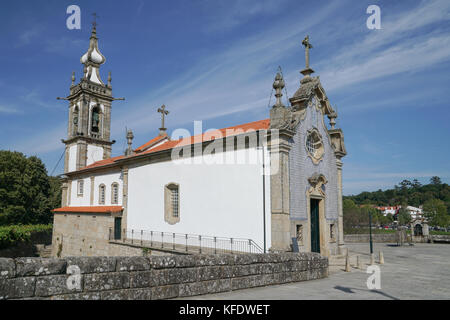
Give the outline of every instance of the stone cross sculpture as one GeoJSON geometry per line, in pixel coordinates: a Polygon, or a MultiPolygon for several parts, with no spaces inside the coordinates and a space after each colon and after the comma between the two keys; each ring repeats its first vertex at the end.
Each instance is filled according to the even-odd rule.
{"type": "Polygon", "coordinates": [[[308,69],[310,68],[309,63],[309,49],[313,48],[309,41],[309,37],[308,34],[302,42],[302,45],[305,46],[305,55],[306,65],[306,69],[308,69]]]}
{"type": "Polygon", "coordinates": [[[165,125],[165,116],[169,114],[169,111],[165,109],[167,107],[164,105],[162,105],[160,109],[159,107],[157,111],[159,113],[161,113],[161,122],[160,135],[164,134],[166,130],[165,125]]]}
{"type": "Polygon", "coordinates": [[[304,77],[301,81],[301,83],[305,83],[310,81],[311,80],[310,75],[311,74],[315,71],[310,68],[309,53],[309,49],[313,48],[313,47],[309,41],[309,36],[306,36],[304,40],[302,41],[302,45],[305,46],[305,53],[306,67],[304,70],[300,71],[304,76],[304,77]]]}

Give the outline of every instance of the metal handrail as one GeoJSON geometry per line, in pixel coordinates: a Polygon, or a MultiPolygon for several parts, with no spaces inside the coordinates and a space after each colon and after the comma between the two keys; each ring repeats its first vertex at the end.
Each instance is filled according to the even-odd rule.
{"type": "MultiPolygon", "coordinates": [[[[177,233],[129,229],[127,230],[123,229],[121,241],[135,245],[146,247],[176,251],[187,253],[207,254],[230,253],[263,253],[263,249],[251,239],[239,238],[232,238],[182,233],[177,233]]],[[[112,235],[110,231],[110,240],[113,240],[112,235]]]]}

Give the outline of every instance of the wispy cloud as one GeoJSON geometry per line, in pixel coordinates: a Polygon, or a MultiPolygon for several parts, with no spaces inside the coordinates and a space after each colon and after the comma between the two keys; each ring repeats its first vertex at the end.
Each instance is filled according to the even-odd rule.
{"type": "Polygon", "coordinates": [[[35,88],[30,90],[31,89],[21,88],[23,89],[21,90],[25,92],[21,97],[21,99],[29,104],[35,105],[44,108],[59,108],[59,105],[55,102],[56,100],[51,103],[47,100],[43,98],[43,96],[39,90],[35,88]]]}
{"type": "Polygon", "coordinates": [[[56,127],[51,130],[46,130],[41,134],[30,136],[25,139],[19,140],[13,144],[16,150],[20,151],[29,155],[32,154],[44,154],[55,151],[60,150],[61,152],[64,150],[64,146],[61,142],[61,137],[65,137],[67,130],[65,123],[56,127]]]}
{"type": "Polygon", "coordinates": [[[44,31],[45,29],[43,26],[36,24],[33,27],[24,31],[18,36],[17,41],[15,45],[16,47],[20,47],[28,45],[44,31]]]}
{"type": "Polygon", "coordinates": [[[58,38],[52,39],[47,39],[46,42],[45,51],[52,53],[67,54],[69,52],[73,52],[73,50],[80,51],[80,55],[82,54],[81,50],[85,45],[87,50],[86,40],[79,39],[75,39],[63,36],[58,38]]]}
{"type": "Polygon", "coordinates": [[[328,90],[334,90],[348,86],[352,84],[405,72],[417,72],[436,64],[450,60],[450,36],[447,30],[443,30],[435,26],[450,20],[450,2],[445,0],[432,0],[421,2],[418,6],[412,7],[407,11],[383,17],[382,30],[368,31],[364,38],[345,45],[334,58],[320,63],[320,68],[324,71],[321,76],[328,90]],[[434,25],[434,28],[427,28],[434,25]]]}
{"type": "Polygon", "coordinates": [[[286,2],[286,0],[280,0],[276,1],[270,0],[248,0],[244,1],[236,0],[217,0],[215,1],[205,1],[202,5],[203,10],[208,13],[209,19],[209,23],[207,27],[203,29],[203,31],[210,32],[218,32],[228,31],[235,28],[256,16],[277,14],[282,9],[286,2]]]}
{"type": "Polygon", "coordinates": [[[277,66],[281,61],[294,52],[301,58],[300,41],[307,31],[332,16],[339,4],[334,2],[321,9],[317,14],[306,17],[301,20],[282,20],[262,30],[258,34],[240,39],[225,51],[204,58],[185,73],[177,76],[175,80],[159,88],[150,88],[146,94],[130,102],[127,106],[127,110],[133,110],[132,114],[124,111],[114,120],[113,133],[120,134],[125,126],[131,127],[137,132],[145,133],[151,130],[152,126],[158,125],[159,121],[157,114],[151,107],[165,103],[172,112],[170,118],[170,126],[175,126],[188,120],[203,120],[243,111],[267,108],[273,80],[277,66]]]}
{"type": "Polygon", "coordinates": [[[7,114],[19,114],[23,113],[18,109],[13,107],[9,107],[1,105],[0,106],[0,113],[7,114]]]}
{"type": "Polygon", "coordinates": [[[357,166],[353,167],[350,165],[346,165],[346,169],[344,172],[344,180],[343,182],[345,195],[356,194],[365,191],[369,191],[392,188],[401,181],[405,179],[419,179],[420,181],[427,182],[430,177],[437,176],[447,180],[450,176],[450,171],[431,170],[421,171],[386,171],[381,168],[365,167],[365,168],[357,166]]]}

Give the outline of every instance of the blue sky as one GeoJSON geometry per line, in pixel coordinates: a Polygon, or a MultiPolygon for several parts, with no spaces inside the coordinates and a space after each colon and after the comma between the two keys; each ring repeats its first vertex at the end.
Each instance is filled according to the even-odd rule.
{"type": "MultiPolygon", "coordinates": [[[[156,110],[163,102],[171,112],[167,121],[168,129],[185,128],[193,132],[193,120],[203,120],[203,129],[225,127],[266,118],[270,115],[268,106],[272,83],[278,66],[282,66],[289,96],[299,87],[300,70],[304,68],[304,52],[301,42],[308,33],[314,47],[311,51],[311,65],[319,76],[331,102],[339,111],[338,125],[344,132],[348,156],[344,158],[344,195],[389,188],[404,179],[417,178],[425,184],[432,175],[439,175],[446,183],[450,181],[449,157],[450,115],[448,97],[450,74],[450,0],[406,1],[351,0],[327,1],[272,0],[180,1],[25,1],[17,0],[0,3],[0,149],[16,150],[42,158],[49,172],[53,170],[64,149],[61,139],[66,137],[67,103],[54,98],[68,95],[71,73],[75,70],[77,79],[82,75],[81,55],[87,50],[93,11],[99,15],[97,31],[100,49],[107,59],[100,72],[105,82],[108,70],[112,72],[113,96],[127,98],[113,103],[112,123],[113,155],[119,155],[125,148],[125,126],[134,130],[134,146],[142,144],[157,134],[161,122],[156,110]],[[66,25],[66,8],[72,4],[80,5],[82,15],[82,30],[67,30],[66,25]],[[381,7],[381,30],[368,30],[366,9],[371,3],[381,7]]],[[[62,161],[54,173],[62,173],[62,161]]]]}

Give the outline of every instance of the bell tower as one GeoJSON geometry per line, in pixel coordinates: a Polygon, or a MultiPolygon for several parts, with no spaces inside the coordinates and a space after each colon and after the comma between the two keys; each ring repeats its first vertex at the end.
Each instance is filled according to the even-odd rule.
{"type": "Polygon", "coordinates": [[[108,75],[108,83],[106,84],[102,81],[99,73],[100,67],[106,60],[99,50],[98,45],[98,40],[96,32],[96,24],[94,21],[92,29],[88,51],[81,57],[80,61],[83,65],[83,76],[77,84],[75,84],[75,72],[72,73],[72,84],[70,88],[70,95],[65,98],[57,98],[69,101],[68,124],[67,139],[61,141],[66,145],[64,173],[78,170],[97,161],[109,158],[111,157],[111,146],[116,141],[110,141],[111,107],[112,101],[117,100],[112,97],[111,74],[108,75]]]}

